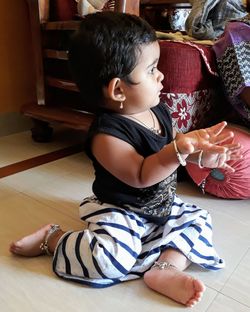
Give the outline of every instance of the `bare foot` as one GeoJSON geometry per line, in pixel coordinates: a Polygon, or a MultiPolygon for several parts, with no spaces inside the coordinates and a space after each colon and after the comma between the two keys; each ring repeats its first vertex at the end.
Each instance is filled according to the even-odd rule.
{"type": "Polygon", "coordinates": [[[201,300],[201,298],[205,290],[205,285],[200,281],[174,268],[171,268],[160,270],[156,268],[153,268],[144,274],[144,280],[147,286],[160,293],[172,299],[189,307],[191,307],[201,300]]]}
{"type": "Polygon", "coordinates": [[[9,247],[10,252],[14,253],[15,254],[29,257],[38,256],[42,254],[43,254],[43,252],[40,248],[40,244],[45,241],[44,240],[46,236],[48,231],[51,227],[51,224],[47,224],[37,231],[27,236],[26,236],[19,240],[10,244],[10,249],[9,247]]]}

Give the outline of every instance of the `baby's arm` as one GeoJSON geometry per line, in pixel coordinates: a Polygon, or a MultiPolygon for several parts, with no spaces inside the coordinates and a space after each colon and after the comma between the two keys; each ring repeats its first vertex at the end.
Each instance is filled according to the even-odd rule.
{"type": "MultiPolygon", "coordinates": [[[[103,134],[99,134],[94,137],[92,144],[92,152],[99,163],[108,171],[117,178],[127,184],[134,187],[141,188],[147,187],[156,184],[172,174],[180,165],[179,161],[177,157],[173,142],[166,145],[158,152],[146,157],[144,157],[137,152],[133,146],[126,142],[110,135],[103,134]]],[[[222,154],[228,149],[222,146],[217,145],[233,137],[233,133],[225,134],[221,131],[225,128],[226,123],[221,123],[206,129],[193,131],[185,134],[178,134],[175,139],[178,150],[184,160],[192,153],[198,152],[202,150],[206,152],[222,154]]]]}

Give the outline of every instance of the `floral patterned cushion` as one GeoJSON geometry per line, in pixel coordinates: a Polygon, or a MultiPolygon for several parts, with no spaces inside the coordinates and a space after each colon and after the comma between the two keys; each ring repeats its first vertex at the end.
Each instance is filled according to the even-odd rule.
{"type": "Polygon", "coordinates": [[[164,74],[163,86],[164,86],[161,99],[168,107],[172,116],[173,125],[178,132],[186,132],[192,129],[199,128],[207,125],[216,114],[216,107],[218,100],[222,101],[223,97],[218,99],[218,87],[220,84],[220,80],[216,71],[215,57],[213,51],[210,46],[206,46],[189,42],[179,42],[163,40],[160,41],[161,53],[159,64],[159,68],[164,74]]]}
{"type": "Polygon", "coordinates": [[[188,93],[162,93],[161,100],[165,102],[169,109],[171,114],[172,118],[173,127],[179,131],[177,132],[186,132],[192,129],[198,128],[201,124],[200,122],[204,119],[207,113],[209,113],[214,94],[214,91],[210,89],[204,89],[202,90],[196,91],[188,93]]]}

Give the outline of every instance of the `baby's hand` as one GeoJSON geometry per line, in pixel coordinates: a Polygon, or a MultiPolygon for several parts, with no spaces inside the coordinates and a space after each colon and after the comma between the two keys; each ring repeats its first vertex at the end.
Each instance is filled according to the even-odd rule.
{"type": "Polygon", "coordinates": [[[219,153],[203,152],[201,158],[201,164],[203,167],[210,168],[221,168],[234,172],[235,170],[234,168],[230,166],[227,162],[233,160],[237,160],[242,158],[241,149],[241,145],[237,143],[230,143],[223,146],[227,149],[225,153],[219,153]]]}
{"type": "Polygon", "coordinates": [[[227,124],[225,121],[208,128],[192,131],[184,134],[178,133],[176,136],[176,141],[178,149],[181,154],[191,154],[202,150],[206,152],[221,154],[226,154],[228,146],[218,145],[228,140],[233,138],[234,134],[230,131],[223,131],[227,124]]]}

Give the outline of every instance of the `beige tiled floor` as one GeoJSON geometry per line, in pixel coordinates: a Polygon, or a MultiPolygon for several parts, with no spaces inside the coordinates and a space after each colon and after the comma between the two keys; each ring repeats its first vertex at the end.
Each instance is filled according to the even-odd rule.
{"type": "MultiPolygon", "coordinates": [[[[78,218],[78,205],[83,197],[90,194],[93,175],[92,167],[84,153],[80,153],[4,178],[0,179],[0,311],[7,312],[40,312],[45,311],[50,312],[107,311],[133,312],[139,309],[145,312],[181,311],[190,310],[150,290],[144,285],[142,279],[125,283],[107,289],[92,289],[61,280],[54,275],[51,268],[51,259],[47,256],[36,258],[23,258],[12,256],[8,251],[8,245],[10,241],[34,230],[45,223],[54,222],[61,224],[64,229],[80,229],[82,225],[78,218]]],[[[217,312],[250,312],[250,200],[221,200],[207,195],[203,196],[194,186],[187,183],[180,183],[179,188],[179,195],[187,201],[195,203],[209,210],[213,216],[214,236],[214,243],[221,256],[226,259],[226,268],[218,272],[208,272],[192,266],[187,270],[192,274],[200,278],[205,282],[207,289],[201,301],[192,311],[217,312]]],[[[8,148],[2,154],[3,146],[10,146],[11,151],[15,145],[15,161],[34,156],[42,152],[58,149],[58,142],[38,146],[32,142],[27,140],[27,133],[0,138],[0,164],[10,163],[8,148]],[[18,144],[14,144],[18,136],[18,144]]]]}
{"type": "Polygon", "coordinates": [[[54,129],[53,139],[53,143],[38,143],[33,141],[31,137],[31,132],[29,131],[22,132],[6,136],[0,136],[0,167],[8,165],[16,162],[47,153],[66,147],[76,144],[82,141],[83,134],[80,132],[73,129],[66,129],[59,126],[55,126],[54,129]]]}

